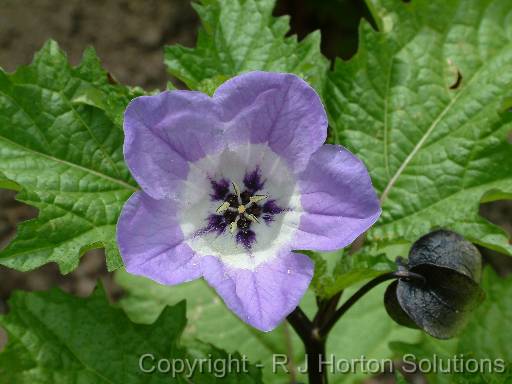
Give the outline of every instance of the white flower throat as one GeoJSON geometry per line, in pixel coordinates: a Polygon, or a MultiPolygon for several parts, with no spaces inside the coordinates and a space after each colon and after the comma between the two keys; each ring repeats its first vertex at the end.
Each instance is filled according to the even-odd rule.
{"type": "Polygon", "coordinates": [[[295,180],[284,161],[267,146],[262,144],[245,144],[238,147],[226,149],[219,153],[207,156],[194,164],[191,168],[181,196],[180,224],[188,244],[200,254],[214,255],[222,258],[224,262],[244,268],[253,268],[270,257],[275,257],[277,249],[285,242],[289,242],[299,225],[301,208],[300,197],[295,180]]]}

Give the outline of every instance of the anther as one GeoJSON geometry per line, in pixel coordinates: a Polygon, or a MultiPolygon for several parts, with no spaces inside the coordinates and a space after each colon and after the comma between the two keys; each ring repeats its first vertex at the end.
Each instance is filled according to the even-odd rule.
{"type": "Polygon", "coordinates": [[[229,227],[231,235],[232,234],[236,231],[237,227],[237,223],[239,219],[239,216],[237,216],[237,218],[231,223],[230,223],[229,227]]]}
{"type": "Polygon", "coordinates": [[[232,182],[233,188],[238,200],[239,204],[242,204],[240,193],[240,190],[238,186],[235,182],[232,182]]]}
{"type": "Polygon", "coordinates": [[[263,200],[268,198],[268,196],[266,195],[255,195],[251,197],[250,196],[249,202],[252,203],[256,203],[263,200]]]}
{"type": "Polygon", "coordinates": [[[252,214],[245,213],[245,217],[246,217],[251,221],[255,223],[260,223],[260,222],[257,218],[257,217],[252,214]]]}
{"type": "Polygon", "coordinates": [[[225,201],[222,205],[218,207],[216,212],[220,214],[225,212],[230,206],[229,202],[225,201]]]}

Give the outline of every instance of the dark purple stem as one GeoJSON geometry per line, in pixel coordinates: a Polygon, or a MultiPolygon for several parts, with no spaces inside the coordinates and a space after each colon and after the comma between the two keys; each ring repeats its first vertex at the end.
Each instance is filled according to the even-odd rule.
{"type": "Polygon", "coordinates": [[[400,270],[380,275],[370,281],[353,294],[340,308],[336,309],[342,292],[340,292],[327,300],[317,299],[318,307],[319,307],[313,321],[309,319],[299,306],[286,318],[299,336],[304,344],[307,357],[308,378],[310,384],[327,384],[328,382],[326,370],[322,370],[322,361],[326,360],[326,341],[329,333],[342,316],[362,297],[372,289],[381,283],[390,280],[401,278],[418,280],[424,282],[424,277],[415,273],[405,270],[400,270]]]}
{"type": "Polygon", "coordinates": [[[415,273],[408,271],[394,271],[396,272],[391,272],[380,275],[370,281],[353,294],[342,306],[334,312],[321,328],[320,333],[324,339],[326,338],[330,331],[341,317],[362,297],[372,289],[383,282],[399,278],[404,278],[412,280],[419,280],[424,282],[424,277],[415,273]]]}
{"type": "Polygon", "coordinates": [[[325,339],[321,338],[318,332],[318,328],[309,319],[299,306],[286,318],[301,339],[305,347],[306,354],[309,383],[320,384],[327,384],[327,374],[326,369],[322,371],[320,362],[325,356],[325,339]]]}

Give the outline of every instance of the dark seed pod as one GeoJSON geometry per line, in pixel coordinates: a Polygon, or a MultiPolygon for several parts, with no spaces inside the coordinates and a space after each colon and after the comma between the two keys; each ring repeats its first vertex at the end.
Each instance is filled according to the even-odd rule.
{"type": "Polygon", "coordinates": [[[402,325],[414,328],[419,328],[436,338],[445,339],[452,337],[467,323],[469,313],[483,300],[484,295],[479,286],[482,265],[481,256],[478,250],[461,236],[453,232],[445,230],[439,230],[430,233],[416,241],[410,250],[407,268],[410,272],[423,276],[424,280],[401,278],[393,283],[387,288],[384,299],[386,310],[393,320],[402,325]]]}

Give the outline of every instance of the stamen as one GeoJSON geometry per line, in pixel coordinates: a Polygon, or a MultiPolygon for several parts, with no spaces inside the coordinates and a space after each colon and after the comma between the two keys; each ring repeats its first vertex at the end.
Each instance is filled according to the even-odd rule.
{"type": "Polygon", "coordinates": [[[232,182],[233,187],[238,200],[238,203],[241,204],[242,204],[240,193],[240,190],[238,186],[235,182],[232,182]]]}
{"type": "Polygon", "coordinates": [[[224,213],[230,206],[229,202],[224,202],[222,205],[217,208],[216,212],[220,214],[224,213]]]}
{"type": "Polygon", "coordinates": [[[237,216],[235,220],[231,223],[230,222],[229,230],[230,228],[230,233],[233,234],[234,234],[234,233],[237,229],[237,223],[239,219],[239,216],[237,216]]]}
{"type": "MultiPolygon", "coordinates": [[[[228,190],[224,198],[226,199],[216,210],[217,216],[223,225],[222,232],[227,228],[231,234],[235,234],[240,235],[240,232],[249,233],[253,233],[250,229],[251,223],[261,223],[258,218],[262,213],[263,208],[258,203],[269,198],[267,194],[256,194],[251,196],[258,188],[249,188],[244,178],[244,184],[247,188],[242,192],[239,186],[236,182],[231,182],[234,193],[229,192],[229,181],[225,181],[228,190]]],[[[268,225],[267,217],[263,216],[263,217],[268,225]]],[[[274,212],[267,212],[268,216],[274,212]]]]}
{"type": "Polygon", "coordinates": [[[268,196],[266,195],[255,195],[251,197],[250,196],[249,202],[252,203],[256,203],[263,200],[268,198],[268,196]]]}
{"type": "Polygon", "coordinates": [[[260,222],[257,218],[257,217],[252,214],[247,214],[249,213],[245,212],[245,217],[249,219],[251,221],[255,223],[260,223],[260,222]]]}

